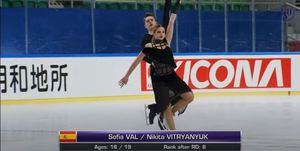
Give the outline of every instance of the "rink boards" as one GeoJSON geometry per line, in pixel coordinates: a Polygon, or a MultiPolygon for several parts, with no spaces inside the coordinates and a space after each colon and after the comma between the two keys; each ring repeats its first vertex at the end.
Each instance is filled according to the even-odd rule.
{"type": "MultiPolygon", "coordinates": [[[[9,57],[1,58],[0,78],[1,90],[1,101],[30,100],[34,100],[38,99],[45,101],[61,99],[57,101],[70,100],[76,100],[76,98],[91,100],[112,100],[119,97],[148,98],[152,97],[151,80],[149,74],[149,65],[144,62],[141,63],[132,74],[127,85],[121,89],[118,85],[118,82],[124,75],[131,64],[134,60],[136,56],[91,56],[81,57],[73,56],[53,57],[50,56],[46,57],[23,57],[17,58],[9,57]]],[[[176,71],[179,76],[190,86],[197,95],[212,95],[237,94],[241,93],[250,94],[261,94],[265,95],[272,94],[299,94],[300,90],[300,55],[294,55],[193,55],[175,56],[177,66],[176,71]]]]}

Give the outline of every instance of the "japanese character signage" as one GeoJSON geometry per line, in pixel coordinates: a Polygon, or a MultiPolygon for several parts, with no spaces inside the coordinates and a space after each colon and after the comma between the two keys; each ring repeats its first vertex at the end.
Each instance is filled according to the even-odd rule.
{"type": "Polygon", "coordinates": [[[48,66],[41,64],[33,64],[29,66],[27,65],[14,64],[9,66],[1,64],[0,69],[0,83],[1,93],[7,93],[11,89],[13,93],[26,92],[32,91],[45,92],[67,92],[67,81],[68,73],[66,72],[67,64],[52,64],[48,66]]]}

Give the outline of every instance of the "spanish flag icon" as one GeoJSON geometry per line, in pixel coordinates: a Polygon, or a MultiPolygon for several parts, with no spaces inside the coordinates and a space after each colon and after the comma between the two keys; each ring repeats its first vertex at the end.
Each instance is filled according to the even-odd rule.
{"type": "Polygon", "coordinates": [[[59,134],[59,138],[60,142],[76,142],[77,136],[76,131],[60,131],[59,134]]]}

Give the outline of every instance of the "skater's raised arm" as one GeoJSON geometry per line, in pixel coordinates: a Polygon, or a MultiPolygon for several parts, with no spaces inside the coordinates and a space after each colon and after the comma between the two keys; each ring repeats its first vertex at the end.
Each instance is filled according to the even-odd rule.
{"type": "Polygon", "coordinates": [[[134,70],[137,66],[143,59],[145,56],[146,55],[142,52],[141,51],[129,68],[126,74],[125,75],[119,82],[120,87],[122,87],[128,83],[128,81],[129,77],[134,70]]]}
{"type": "Polygon", "coordinates": [[[168,43],[168,44],[172,44],[171,43],[173,36],[174,26],[177,15],[177,13],[179,9],[181,1],[182,0],[177,0],[172,10],[169,22],[166,33],[166,39],[168,43]]]}
{"type": "Polygon", "coordinates": [[[166,39],[169,45],[170,44],[171,44],[172,39],[173,37],[174,25],[176,18],[177,14],[173,14],[172,12],[170,19],[166,34],[166,39]]]}
{"type": "Polygon", "coordinates": [[[170,16],[171,2],[173,0],[165,0],[165,2],[163,10],[163,18],[162,25],[166,30],[169,22],[170,16]]]}

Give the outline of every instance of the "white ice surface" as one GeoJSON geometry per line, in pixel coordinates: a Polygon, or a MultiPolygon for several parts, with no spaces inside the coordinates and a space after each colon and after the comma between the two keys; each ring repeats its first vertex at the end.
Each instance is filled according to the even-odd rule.
{"type": "MultiPolygon", "coordinates": [[[[58,130],[158,130],[157,121],[151,126],[145,125],[144,105],[152,102],[152,100],[125,101],[112,101],[69,103],[29,105],[1,105],[1,151],[59,151],[58,136],[58,130]]],[[[195,130],[208,131],[215,130],[217,131],[238,130],[242,131],[242,151],[300,151],[300,96],[223,96],[221,97],[199,97],[195,99],[184,114],[175,118],[176,124],[178,130],[195,130]]]]}

